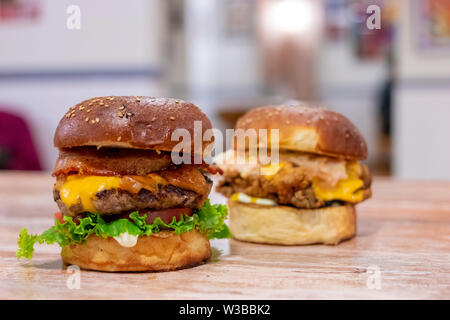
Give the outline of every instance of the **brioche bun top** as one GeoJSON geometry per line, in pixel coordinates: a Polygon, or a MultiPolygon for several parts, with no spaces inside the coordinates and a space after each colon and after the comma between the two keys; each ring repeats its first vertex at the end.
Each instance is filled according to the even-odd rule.
{"type": "MultiPolygon", "coordinates": [[[[313,107],[298,103],[288,105],[272,106],[259,107],[251,110],[241,117],[237,122],[235,129],[241,129],[245,130],[250,129],[267,129],[267,139],[263,141],[258,138],[258,142],[257,146],[260,147],[267,145],[270,149],[270,129],[279,129],[279,149],[284,150],[304,152],[352,160],[362,160],[367,158],[367,146],[363,137],[354,124],[341,114],[323,108],[313,107]]],[[[249,146],[247,142],[246,146],[247,150],[249,146]]]]}
{"type": "MultiPolygon", "coordinates": [[[[175,145],[179,144],[181,140],[172,141],[171,136],[175,129],[185,129],[190,133],[191,143],[191,153],[200,153],[200,147],[194,151],[194,121],[200,121],[202,138],[205,131],[212,128],[210,121],[204,113],[194,104],[177,99],[136,96],[110,96],[91,98],[71,107],[59,123],[54,136],[54,146],[61,149],[86,146],[109,147],[171,151],[175,145]]],[[[202,140],[201,153],[215,140],[208,141],[202,140]]]]}

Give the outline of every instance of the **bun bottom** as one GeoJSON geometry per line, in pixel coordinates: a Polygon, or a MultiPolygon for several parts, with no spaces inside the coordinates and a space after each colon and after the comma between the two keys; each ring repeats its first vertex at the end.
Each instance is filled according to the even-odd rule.
{"type": "Polygon", "coordinates": [[[68,264],[76,265],[83,269],[102,271],[115,272],[148,271],[152,272],[159,271],[169,271],[191,267],[205,262],[211,256],[211,250],[209,240],[204,235],[197,231],[186,232],[179,235],[172,231],[162,231],[150,236],[139,237],[135,246],[131,247],[123,247],[113,238],[100,238],[95,235],[91,235],[84,244],[69,245],[62,248],[61,255],[64,262],[68,264]]]}
{"type": "Polygon", "coordinates": [[[337,244],[343,240],[353,237],[356,233],[356,212],[353,205],[330,207],[315,209],[301,209],[284,206],[267,206],[243,203],[230,200],[228,201],[229,211],[229,227],[235,239],[249,242],[273,244],[286,245],[301,245],[321,243],[333,245],[337,244]]]}

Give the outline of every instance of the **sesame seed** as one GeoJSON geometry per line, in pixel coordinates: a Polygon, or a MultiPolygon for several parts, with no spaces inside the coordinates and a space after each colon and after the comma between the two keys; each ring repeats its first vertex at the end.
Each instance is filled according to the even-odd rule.
{"type": "Polygon", "coordinates": [[[125,115],[121,112],[118,112],[118,116],[121,118],[125,115]]]}
{"type": "Polygon", "coordinates": [[[86,117],[85,120],[87,123],[89,121],[89,117],[86,117]]]}
{"type": "Polygon", "coordinates": [[[132,114],[133,113],[129,112],[126,114],[128,117],[132,116],[132,114]]]}
{"type": "Polygon", "coordinates": [[[89,106],[93,105],[93,102],[91,102],[87,105],[89,106]]]}
{"type": "Polygon", "coordinates": [[[69,112],[68,114],[65,115],[66,118],[69,118],[70,116],[69,112]]]}
{"type": "Polygon", "coordinates": [[[95,120],[91,120],[91,123],[94,124],[95,122],[95,120]]]}
{"type": "Polygon", "coordinates": [[[120,135],[117,139],[117,141],[121,141],[121,137],[120,135]]]}
{"type": "Polygon", "coordinates": [[[91,112],[91,109],[90,109],[86,111],[87,113],[91,112]]]}
{"type": "Polygon", "coordinates": [[[153,117],[151,120],[151,121],[155,121],[156,119],[156,117],[153,117]]]}
{"type": "Polygon", "coordinates": [[[136,101],[139,102],[141,101],[141,99],[137,97],[136,96],[136,101]]]}
{"type": "Polygon", "coordinates": [[[174,120],[176,119],[172,116],[171,115],[170,120],[174,120]]]}
{"type": "Polygon", "coordinates": [[[75,118],[75,113],[71,114],[72,119],[74,116],[75,118]]]}
{"type": "Polygon", "coordinates": [[[159,156],[160,153],[161,155],[161,151],[157,149],[155,150],[159,156]]]}
{"type": "Polygon", "coordinates": [[[103,105],[106,107],[109,107],[109,105],[107,104],[103,105]]]}
{"type": "Polygon", "coordinates": [[[84,108],[84,106],[80,106],[79,109],[79,110],[83,110],[84,108]]]}
{"type": "Polygon", "coordinates": [[[98,123],[99,122],[99,118],[95,118],[95,121],[98,123]]]}
{"type": "Polygon", "coordinates": [[[104,102],[100,102],[100,105],[104,105],[104,102]]]}
{"type": "Polygon", "coordinates": [[[123,110],[125,107],[123,104],[120,108],[119,106],[119,110],[123,110]]]}

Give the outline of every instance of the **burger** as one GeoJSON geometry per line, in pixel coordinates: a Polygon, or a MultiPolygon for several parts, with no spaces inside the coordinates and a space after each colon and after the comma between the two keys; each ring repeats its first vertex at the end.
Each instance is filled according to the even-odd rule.
{"type": "MultiPolygon", "coordinates": [[[[89,99],[71,107],[58,124],[54,137],[54,145],[60,150],[53,173],[56,180],[53,191],[53,197],[60,211],[55,214],[55,224],[40,235],[30,234],[25,228],[19,233],[17,257],[32,258],[34,243],[58,244],[62,247],[61,254],[63,262],[82,268],[103,271],[166,271],[189,267],[205,262],[211,255],[209,239],[230,237],[230,233],[224,221],[227,217],[227,208],[223,205],[212,205],[207,199],[213,183],[208,175],[216,173],[206,162],[185,161],[181,163],[173,160],[176,148],[180,141],[172,138],[175,131],[180,128],[194,137],[194,122],[199,122],[202,133],[211,128],[210,120],[193,104],[179,100],[148,97],[126,97],[110,96],[89,99]]],[[[209,147],[213,141],[201,141],[199,146],[194,145],[194,140],[184,144],[183,155],[190,159],[200,153],[202,158],[208,155],[209,147]]]]}
{"type": "Polygon", "coordinates": [[[360,132],[347,118],[338,113],[321,108],[298,103],[288,105],[260,107],[249,111],[236,122],[235,137],[252,129],[260,133],[262,129],[267,135],[257,135],[257,139],[252,143],[247,134],[244,144],[235,143],[234,147],[225,153],[217,156],[215,160],[224,172],[216,190],[227,197],[230,215],[229,226],[234,238],[250,242],[289,245],[300,245],[317,243],[336,244],[355,235],[357,219],[355,205],[371,197],[371,178],[368,168],[358,161],[367,158],[367,146],[360,132]],[[267,157],[260,157],[262,148],[266,149],[267,157]],[[276,142],[268,132],[277,132],[276,142]]]}

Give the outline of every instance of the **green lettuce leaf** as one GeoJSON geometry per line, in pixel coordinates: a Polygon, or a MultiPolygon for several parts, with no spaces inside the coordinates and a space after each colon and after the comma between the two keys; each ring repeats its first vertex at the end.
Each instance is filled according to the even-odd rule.
{"type": "Polygon", "coordinates": [[[208,199],[204,204],[202,208],[198,210],[191,216],[183,216],[178,220],[174,217],[170,223],[166,224],[160,218],[156,218],[151,225],[146,223],[146,215],[140,216],[137,211],[130,214],[131,221],[128,219],[118,219],[108,223],[104,221],[100,214],[88,213],[86,217],[78,219],[78,223],[74,222],[72,217],[64,216],[64,224],[55,218],[55,225],[50,228],[39,235],[29,234],[25,228],[21,230],[18,240],[18,248],[16,255],[18,259],[23,258],[31,259],[34,251],[34,244],[37,243],[41,244],[45,243],[50,244],[56,243],[62,246],[74,243],[83,243],[90,235],[94,234],[101,238],[115,237],[125,232],[135,236],[149,236],[162,230],[167,229],[172,230],[178,234],[194,230],[197,230],[204,234],[210,239],[217,238],[219,239],[231,237],[231,233],[225,223],[228,213],[226,206],[218,204],[212,205],[208,199]]]}
{"type": "Polygon", "coordinates": [[[216,238],[220,239],[225,238],[231,237],[231,234],[227,226],[224,222],[228,215],[228,209],[226,205],[219,204],[211,205],[208,199],[197,213],[198,221],[198,230],[199,230],[207,235],[209,239],[216,238]]]}
{"type": "Polygon", "coordinates": [[[62,246],[69,244],[69,238],[65,234],[58,231],[56,226],[52,226],[52,227],[45,231],[40,235],[32,235],[28,234],[27,229],[23,228],[20,233],[18,240],[18,249],[16,253],[17,258],[25,257],[23,258],[31,259],[34,251],[34,244],[37,243],[41,244],[45,242],[48,244],[58,243],[61,247],[62,246]]]}

